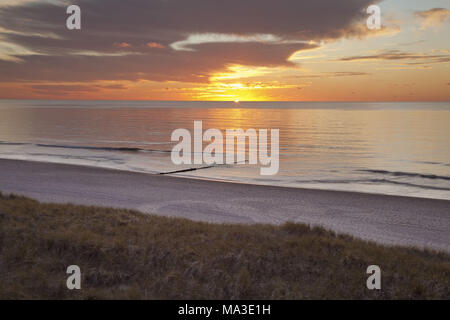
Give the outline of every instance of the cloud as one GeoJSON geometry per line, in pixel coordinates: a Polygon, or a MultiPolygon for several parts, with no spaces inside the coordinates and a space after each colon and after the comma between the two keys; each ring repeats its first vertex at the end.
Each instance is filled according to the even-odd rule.
{"type": "Polygon", "coordinates": [[[65,23],[67,2],[55,1],[32,1],[10,6],[0,6],[0,36],[3,40],[0,49],[0,81],[58,81],[133,80],[207,82],[210,75],[227,69],[228,65],[265,66],[294,66],[289,58],[294,52],[316,48],[324,41],[332,41],[347,37],[361,37],[371,32],[364,27],[367,16],[364,9],[374,0],[349,0],[345,1],[325,0],[306,1],[294,0],[232,0],[222,1],[200,0],[126,0],[109,0],[107,4],[100,0],[77,0],[82,15],[81,30],[67,30],[65,23]]]}
{"type": "MultiPolygon", "coordinates": [[[[57,0],[2,0],[1,4],[0,2],[0,7],[15,6],[20,6],[25,4],[42,3],[46,2],[48,3],[59,4],[63,3],[63,1],[57,0]]],[[[69,5],[69,3],[66,4],[69,5]]]]}
{"type": "Polygon", "coordinates": [[[119,42],[114,42],[114,44],[112,44],[116,47],[121,48],[130,48],[131,46],[132,45],[126,42],[122,42],[118,43],[119,42]]]}
{"type": "Polygon", "coordinates": [[[30,87],[35,90],[44,91],[72,91],[94,91],[99,90],[96,88],[84,85],[34,85],[30,87]]]}
{"type": "Polygon", "coordinates": [[[247,35],[227,34],[209,33],[204,34],[195,34],[189,35],[187,39],[170,44],[170,47],[175,50],[182,51],[196,51],[191,47],[197,45],[215,43],[254,43],[277,44],[287,44],[285,43],[293,44],[297,43],[306,44],[315,44],[311,41],[297,40],[284,40],[280,37],[269,34],[255,34],[247,35]]]}
{"type": "Polygon", "coordinates": [[[166,48],[163,44],[155,42],[149,42],[145,45],[149,48],[155,48],[162,49],[166,48]]]}
{"type": "Polygon", "coordinates": [[[364,61],[389,60],[393,61],[404,60],[413,60],[413,62],[406,62],[409,64],[420,64],[439,63],[443,63],[450,62],[450,55],[446,54],[439,54],[441,55],[418,53],[404,52],[396,50],[388,50],[390,51],[385,51],[372,55],[365,55],[345,57],[338,60],[339,61],[344,61],[348,62],[355,61],[364,61]]]}
{"type": "Polygon", "coordinates": [[[3,60],[9,62],[13,62],[18,63],[23,62],[22,56],[27,56],[38,55],[39,53],[28,49],[25,47],[14,43],[4,42],[3,42],[1,36],[0,39],[0,61],[3,60]]]}
{"type": "Polygon", "coordinates": [[[124,90],[128,88],[128,87],[122,84],[107,84],[103,85],[97,84],[92,85],[76,84],[38,84],[27,86],[31,89],[36,93],[42,95],[70,95],[82,93],[87,93],[98,92],[104,89],[109,90],[124,90]]]}
{"type": "Polygon", "coordinates": [[[344,77],[351,76],[364,76],[371,75],[371,73],[363,72],[358,72],[343,71],[339,72],[325,72],[318,74],[311,74],[296,76],[293,77],[298,78],[302,78],[307,79],[314,78],[318,78],[322,79],[327,78],[344,77]]]}
{"type": "Polygon", "coordinates": [[[128,87],[122,84],[112,84],[108,85],[97,85],[94,87],[106,89],[119,90],[124,90],[128,88],[128,87]]]}
{"type": "MultiPolygon", "coordinates": [[[[292,52],[311,47],[311,45],[304,44],[296,45],[292,44],[276,45],[258,43],[246,44],[203,44],[194,52],[184,52],[170,51],[148,55],[144,54],[128,55],[86,55],[28,56],[20,65],[0,60],[0,81],[8,82],[12,79],[19,81],[38,81],[44,79],[48,81],[84,81],[107,80],[145,80],[195,82],[201,83],[208,82],[208,76],[226,69],[228,65],[267,66],[295,66],[292,62],[286,61],[292,52]]],[[[158,50],[148,50],[153,52],[158,50]]]]}
{"type": "Polygon", "coordinates": [[[419,11],[415,12],[416,17],[420,18],[422,20],[421,25],[421,30],[427,30],[425,29],[436,27],[440,25],[450,18],[450,11],[449,9],[441,8],[435,8],[424,11],[419,11]]]}

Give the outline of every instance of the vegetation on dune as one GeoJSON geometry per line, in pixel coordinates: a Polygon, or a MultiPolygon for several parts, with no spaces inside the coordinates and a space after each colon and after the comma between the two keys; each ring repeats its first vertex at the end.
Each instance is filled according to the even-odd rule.
{"type": "Polygon", "coordinates": [[[28,198],[0,195],[0,299],[240,299],[348,299],[370,299],[421,298],[450,299],[450,255],[443,253],[407,248],[382,246],[306,225],[288,223],[282,226],[262,225],[216,225],[175,218],[159,217],[128,210],[56,204],[43,204],[28,198]],[[366,268],[373,264],[380,265],[382,272],[382,290],[368,290],[366,268]],[[82,273],[81,290],[68,290],[66,268],[70,265],[79,265],[82,273]]]}

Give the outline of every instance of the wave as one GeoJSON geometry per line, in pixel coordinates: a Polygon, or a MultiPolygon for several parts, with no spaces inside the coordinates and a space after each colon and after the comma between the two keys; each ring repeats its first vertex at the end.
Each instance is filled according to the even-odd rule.
{"type": "Polygon", "coordinates": [[[406,172],[396,171],[376,170],[367,169],[363,170],[359,170],[357,171],[364,172],[365,172],[377,174],[381,174],[400,177],[414,177],[430,179],[437,179],[450,181],[450,177],[448,176],[440,176],[432,174],[425,174],[406,172]]]}
{"type": "Polygon", "coordinates": [[[117,147],[95,146],[72,145],[50,144],[36,143],[36,144],[24,142],[16,142],[0,141],[0,145],[9,145],[14,146],[27,145],[41,147],[53,148],[74,149],[92,150],[103,151],[129,152],[144,152],[165,153],[171,153],[171,150],[150,149],[135,147],[117,147]]]}
{"type": "Polygon", "coordinates": [[[81,149],[92,150],[111,151],[115,151],[134,152],[145,151],[145,149],[143,149],[136,147],[104,147],[84,146],[63,145],[39,144],[36,144],[36,146],[41,147],[59,148],[70,149],[81,149]]]}
{"type": "Polygon", "coordinates": [[[136,147],[108,147],[100,146],[102,147],[90,146],[66,145],[41,144],[41,143],[36,144],[19,142],[8,142],[0,141],[0,145],[33,145],[39,147],[55,148],[72,149],[94,150],[101,151],[105,151],[128,152],[144,152],[167,153],[171,153],[171,150],[148,149],[136,147]]]}
{"type": "MultiPolygon", "coordinates": [[[[0,141],[0,145],[25,145],[38,147],[43,148],[51,148],[72,149],[96,151],[118,152],[137,153],[155,153],[166,154],[171,155],[172,150],[151,149],[136,147],[117,147],[95,146],[75,145],[53,144],[36,143],[14,142],[8,142],[0,141]]],[[[86,159],[91,160],[96,158],[100,159],[113,160],[117,160],[109,157],[101,156],[83,155],[83,156],[67,154],[57,155],[53,153],[35,152],[27,152],[28,155],[39,156],[59,157],[75,159],[86,159]]],[[[193,168],[187,169],[183,169],[182,171],[178,171],[163,173],[161,174],[169,174],[182,172],[189,171],[194,171],[200,169],[214,167],[212,166],[208,166],[206,167],[193,168]]],[[[227,167],[228,165],[245,164],[249,164],[247,159],[243,161],[235,161],[231,164],[215,165],[216,166],[222,166],[227,167]]],[[[223,153],[218,155],[224,156],[223,153]]],[[[195,152],[190,153],[195,155],[195,152]]]]}
{"type": "MultiPolygon", "coordinates": [[[[145,153],[154,153],[171,154],[172,150],[151,149],[135,147],[116,147],[94,146],[70,145],[46,144],[39,143],[35,144],[29,143],[2,142],[1,142],[0,144],[9,145],[27,145],[39,147],[50,148],[74,149],[89,150],[100,151],[123,152],[127,152],[136,153],[140,152],[145,153]]],[[[248,159],[243,161],[236,161],[232,164],[248,164],[248,159]]],[[[51,156],[55,154],[39,154],[42,155],[46,155],[51,156]]],[[[218,154],[224,156],[224,153],[218,154]]],[[[191,154],[195,154],[195,152],[191,152],[191,154]]],[[[38,155],[37,153],[34,155],[38,155]]]]}
{"type": "Polygon", "coordinates": [[[363,183],[370,184],[374,183],[381,184],[391,184],[407,186],[431,190],[435,190],[450,191],[450,188],[425,185],[416,184],[412,183],[395,181],[387,179],[347,179],[349,180],[343,179],[338,180],[313,180],[305,181],[297,180],[297,182],[304,183],[313,183],[336,184],[346,184],[363,183]]]}
{"type": "Polygon", "coordinates": [[[10,142],[0,141],[0,145],[26,145],[29,143],[15,142],[10,142]]]}

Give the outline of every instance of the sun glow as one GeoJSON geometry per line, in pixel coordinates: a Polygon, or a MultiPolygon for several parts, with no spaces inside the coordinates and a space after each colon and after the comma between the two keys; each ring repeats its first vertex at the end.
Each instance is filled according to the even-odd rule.
{"type": "Polygon", "coordinates": [[[227,71],[213,74],[209,79],[212,82],[217,82],[231,80],[239,79],[256,77],[261,76],[268,74],[272,72],[270,68],[264,67],[250,67],[239,65],[231,65],[227,67],[227,71]]]}
{"type": "Polygon", "coordinates": [[[263,101],[272,99],[269,90],[276,89],[285,88],[285,86],[277,81],[266,81],[265,78],[278,70],[278,68],[262,67],[252,67],[235,64],[228,66],[226,70],[212,74],[209,78],[210,84],[196,97],[197,99],[231,101],[238,103],[241,101],[263,101]]]}

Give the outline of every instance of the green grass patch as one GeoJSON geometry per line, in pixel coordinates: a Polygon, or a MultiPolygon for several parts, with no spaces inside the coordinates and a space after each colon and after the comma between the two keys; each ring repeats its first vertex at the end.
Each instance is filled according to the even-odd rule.
{"type": "Polygon", "coordinates": [[[448,254],[410,248],[384,246],[341,235],[319,228],[290,223],[281,226],[263,225],[231,225],[209,224],[182,219],[154,216],[128,210],[70,205],[43,204],[28,198],[0,195],[0,299],[423,299],[450,299],[450,258],[448,254]],[[366,268],[374,263],[382,269],[382,289],[370,291],[366,287],[366,268]],[[80,266],[82,274],[82,290],[68,290],[66,286],[66,267],[73,264],[80,266]]]}

